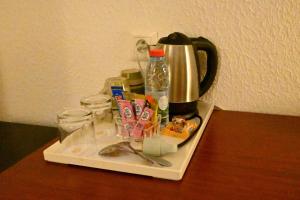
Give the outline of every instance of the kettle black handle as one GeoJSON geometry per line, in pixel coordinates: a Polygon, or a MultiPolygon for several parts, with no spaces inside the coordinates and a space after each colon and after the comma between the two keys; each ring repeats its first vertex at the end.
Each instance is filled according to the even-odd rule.
{"type": "Polygon", "coordinates": [[[208,91],[208,90],[211,86],[215,78],[217,70],[218,62],[218,57],[216,48],[214,44],[207,39],[202,37],[197,37],[199,38],[191,38],[195,53],[197,67],[198,71],[199,79],[199,97],[201,97],[204,93],[208,91]],[[198,56],[197,52],[200,50],[204,50],[207,54],[207,71],[202,81],[200,79],[200,65],[198,56]]]}

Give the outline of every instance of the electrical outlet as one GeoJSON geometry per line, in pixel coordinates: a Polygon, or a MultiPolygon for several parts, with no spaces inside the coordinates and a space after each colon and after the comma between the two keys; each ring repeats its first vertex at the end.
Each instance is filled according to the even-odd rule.
{"type": "MultiPolygon", "coordinates": [[[[140,33],[136,33],[132,34],[134,43],[133,43],[132,47],[133,45],[132,59],[130,60],[134,61],[138,61],[137,58],[137,44],[142,40],[144,40],[146,42],[145,45],[155,45],[157,43],[158,39],[158,32],[153,32],[148,34],[140,33]]],[[[139,59],[145,60],[145,57],[143,57],[139,59]]]]}
{"type": "Polygon", "coordinates": [[[133,34],[133,35],[135,42],[136,42],[141,39],[145,40],[147,43],[147,44],[151,45],[155,45],[157,43],[158,37],[158,32],[151,32],[153,33],[145,34],[133,34]]]}

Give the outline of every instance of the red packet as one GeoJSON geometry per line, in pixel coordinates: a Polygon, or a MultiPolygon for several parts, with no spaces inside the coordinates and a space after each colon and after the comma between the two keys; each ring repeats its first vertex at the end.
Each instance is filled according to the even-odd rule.
{"type": "Polygon", "coordinates": [[[131,133],[136,123],[135,115],[133,109],[132,104],[127,100],[118,100],[119,108],[120,108],[120,112],[122,120],[122,124],[126,132],[128,132],[131,136],[131,133]]]}

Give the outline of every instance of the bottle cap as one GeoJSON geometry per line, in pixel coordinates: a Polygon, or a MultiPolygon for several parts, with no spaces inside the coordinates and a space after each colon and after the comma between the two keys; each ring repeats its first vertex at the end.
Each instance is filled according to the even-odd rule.
{"type": "Polygon", "coordinates": [[[154,49],[150,50],[149,54],[150,54],[151,57],[163,57],[165,54],[163,49],[154,49]]]}

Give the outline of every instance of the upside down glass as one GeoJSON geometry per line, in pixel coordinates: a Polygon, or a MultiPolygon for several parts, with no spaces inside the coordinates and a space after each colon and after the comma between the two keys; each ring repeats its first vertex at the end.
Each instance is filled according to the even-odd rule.
{"type": "Polygon", "coordinates": [[[60,137],[60,142],[68,149],[70,146],[72,153],[81,153],[87,147],[91,147],[95,145],[95,137],[93,124],[92,119],[92,113],[90,110],[82,108],[76,109],[69,109],[65,110],[57,115],[57,120],[60,137]]]}
{"type": "Polygon", "coordinates": [[[84,107],[91,110],[92,111],[94,126],[95,135],[101,133],[105,130],[105,126],[112,121],[112,117],[111,106],[112,106],[111,102],[111,98],[109,95],[101,94],[95,94],[97,95],[92,95],[85,97],[81,99],[80,104],[84,107]]]}

